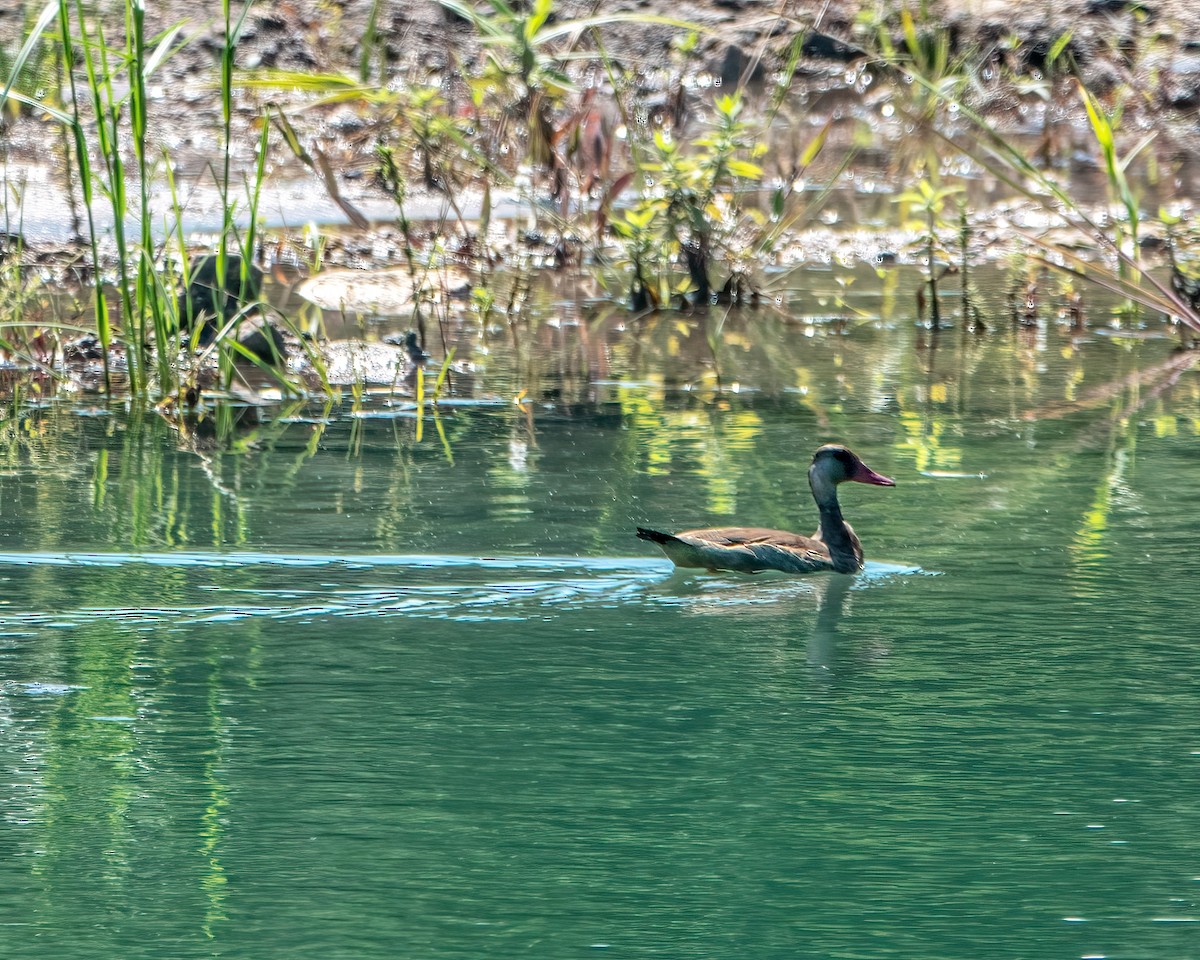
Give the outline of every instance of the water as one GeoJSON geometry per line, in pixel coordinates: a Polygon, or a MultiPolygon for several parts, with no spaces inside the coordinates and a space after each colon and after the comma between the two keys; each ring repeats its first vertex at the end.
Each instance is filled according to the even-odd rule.
{"type": "Polygon", "coordinates": [[[723,326],[712,350],[689,319],[579,347],[569,328],[547,333],[533,354],[499,341],[469,399],[418,426],[411,410],[373,400],[357,416],[266,412],[249,452],[234,455],[200,428],[181,433],[156,417],[51,404],[0,421],[0,951],[7,958],[371,957],[1200,958],[1200,650],[1191,590],[1200,578],[1193,490],[1200,460],[1198,374],[1163,342],[998,330],[979,340],[867,323],[842,335],[757,317],[723,326]],[[843,489],[843,504],[872,561],[860,578],[679,575],[631,530],[730,521],[813,528],[803,470],[815,446],[843,439],[898,486],[843,489]]]}

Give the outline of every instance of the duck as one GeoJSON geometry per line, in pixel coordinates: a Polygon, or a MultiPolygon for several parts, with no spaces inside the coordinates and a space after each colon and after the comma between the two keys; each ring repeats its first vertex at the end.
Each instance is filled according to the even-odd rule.
{"type": "Polygon", "coordinates": [[[702,568],[711,572],[732,571],[753,574],[770,570],[794,574],[805,574],[823,571],[852,574],[862,570],[864,558],[861,542],[842,515],[837,492],[838,484],[848,481],[888,487],[895,486],[895,480],[873,471],[851,449],[839,444],[826,444],[816,450],[808,471],[809,482],[820,516],[818,531],[810,537],[779,530],[749,527],[731,527],[690,530],[676,534],[669,534],[641,527],[637,528],[637,538],[656,543],[677,568],[702,568]]]}

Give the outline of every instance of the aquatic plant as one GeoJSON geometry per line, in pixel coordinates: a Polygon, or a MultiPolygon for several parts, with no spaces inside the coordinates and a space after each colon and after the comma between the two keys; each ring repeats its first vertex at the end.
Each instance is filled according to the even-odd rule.
{"type": "Polygon", "coordinates": [[[1040,101],[1042,112],[1042,132],[1037,154],[1042,165],[1053,165],[1059,153],[1058,130],[1055,105],[1064,94],[1067,82],[1076,74],[1077,70],[1071,51],[1073,32],[1067,29],[1042,54],[1037,50],[1032,50],[1022,57],[1022,42],[1018,36],[1011,36],[1006,43],[1006,69],[995,71],[1022,100],[1040,101]]]}
{"type": "MultiPolygon", "coordinates": [[[[19,53],[8,65],[8,79],[0,103],[21,103],[57,121],[70,143],[68,166],[76,174],[86,216],[85,237],[90,252],[94,322],[106,392],[113,391],[110,363],[115,358],[124,363],[129,391],[136,397],[173,395],[212,352],[218,356],[223,385],[232,381],[234,359],[261,361],[237,341],[243,313],[223,317],[210,350],[193,357],[201,327],[213,319],[180,314],[176,287],[190,288],[189,261],[181,203],[170,156],[154,149],[146,85],[156,71],[183,43],[180,23],[151,38],[146,33],[144,3],[125,0],[119,40],[113,41],[105,18],[79,0],[50,0],[32,24],[19,53]],[[29,65],[48,46],[57,51],[62,75],[61,88],[43,88],[36,97],[17,88],[29,65]],[[173,222],[158,236],[151,198],[155,182],[164,175],[170,188],[173,222]],[[107,232],[97,222],[95,203],[106,199],[113,220],[107,232]],[[108,276],[100,248],[107,235],[112,241],[115,276],[108,276]],[[115,318],[104,290],[110,282],[117,306],[115,318]]],[[[240,264],[239,302],[250,302],[250,272],[258,225],[258,200],[265,177],[269,127],[264,124],[258,145],[258,159],[243,199],[234,192],[231,154],[235,50],[251,3],[245,3],[237,17],[229,0],[222,0],[224,34],[217,87],[221,103],[223,163],[213,175],[223,204],[215,254],[218,276],[226,277],[225,263],[240,264]],[[237,219],[245,210],[247,225],[239,229],[237,219]]]]}
{"type": "Polygon", "coordinates": [[[886,62],[906,70],[915,85],[953,107],[959,123],[966,123],[966,131],[950,131],[935,123],[928,128],[931,136],[944,147],[990,173],[1020,196],[1055,216],[1106,255],[1101,259],[1083,256],[1046,234],[1020,232],[1021,239],[1040,252],[1036,257],[1041,264],[1088,281],[1124,297],[1132,305],[1152,309],[1175,318],[1193,330],[1200,331],[1200,313],[1166,281],[1150,272],[1142,272],[1137,243],[1140,223],[1139,202],[1124,174],[1130,163],[1144,151],[1154,137],[1153,131],[1122,154],[1116,145],[1121,111],[1103,109],[1097,97],[1078,80],[1077,86],[1114,200],[1124,212],[1124,219],[1091,213],[1055,176],[1026,155],[998,124],[973,107],[963,93],[942,83],[939,75],[925,75],[909,57],[899,61],[885,49],[878,53],[886,62]]]}
{"type": "Polygon", "coordinates": [[[763,169],[756,161],[767,150],[748,123],[740,118],[744,106],[739,94],[717,96],[713,103],[715,119],[711,130],[687,144],[663,131],[655,131],[651,145],[637,164],[642,186],[638,200],[612,225],[632,272],[630,299],[634,310],[669,305],[673,296],[684,296],[699,304],[707,304],[713,295],[710,271],[714,261],[737,262],[733,239],[743,224],[738,192],[761,181],[763,169]],[[687,276],[677,277],[674,269],[682,263],[687,276]]]}
{"type": "MultiPolygon", "coordinates": [[[[750,225],[738,193],[762,178],[756,130],[738,116],[744,108],[739,94],[716,98],[712,129],[688,140],[668,124],[648,132],[632,118],[639,111],[622,96],[634,81],[606,55],[598,32],[607,25],[628,22],[690,27],[681,21],[650,15],[620,13],[557,21],[552,0],[520,8],[495,0],[481,10],[450,0],[441,5],[472,26],[485,53],[480,67],[461,66],[469,104],[449,104],[441,87],[418,83],[377,87],[345,74],[303,75],[264,70],[242,80],[251,87],[287,89],[314,96],[311,107],[358,102],[377,129],[377,178],[396,202],[398,222],[407,240],[402,252],[413,274],[430,271],[433,249],[417,250],[405,208],[410,178],[417,177],[444,197],[461,239],[482,268],[479,289],[489,286],[486,265],[493,261],[488,236],[495,190],[518,195],[538,225],[528,233],[545,236],[555,262],[569,262],[593,220],[596,253],[605,257],[610,225],[619,248],[618,262],[631,270],[634,304],[659,305],[686,291],[698,302],[710,299],[710,266],[724,258],[732,276],[764,243],[731,244],[734,231],[750,225]],[[613,113],[625,119],[632,169],[615,173],[613,113]],[[636,181],[641,198],[611,224],[614,199],[636,181]],[[603,105],[596,78],[583,84],[576,78],[580,64],[609,78],[611,101],[603,105]],[[477,187],[479,214],[468,217],[457,194],[466,185],[477,187]],[[688,279],[675,277],[675,266],[684,265],[688,279]],[[594,37],[594,50],[582,47],[582,38],[594,37]],[[547,193],[557,202],[552,208],[542,202],[547,193]]],[[[288,135],[293,152],[302,158],[310,152],[288,135]]],[[[800,47],[793,43],[788,70],[794,70],[800,47]]],[[[758,224],[760,234],[775,230],[776,224],[758,224]]],[[[772,109],[778,109],[783,93],[777,88],[772,109]]],[[[821,136],[805,163],[820,149],[821,136]]],[[[424,340],[423,317],[416,318],[424,340]]]]}
{"type": "Polygon", "coordinates": [[[556,42],[564,35],[558,26],[550,23],[554,0],[536,0],[527,6],[512,7],[502,0],[490,0],[490,13],[486,14],[456,0],[438,0],[444,8],[472,25],[487,51],[484,69],[468,81],[476,92],[498,97],[511,118],[523,118],[526,126],[527,156],[532,163],[552,171],[555,158],[552,113],[576,87],[561,63],[565,54],[555,49],[556,42]]]}
{"type": "Polygon", "coordinates": [[[969,207],[964,198],[960,197],[958,207],[958,265],[962,321],[977,333],[987,330],[976,301],[976,291],[971,278],[973,273],[971,258],[972,227],[969,212],[969,207]]]}
{"type": "Polygon", "coordinates": [[[489,0],[485,13],[459,0],[438,0],[442,7],[472,26],[486,54],[482,69],[462,71],[477,109],[488,103],[495,109],[502,130],[513,124],[524,127],[524,144],[517,158],[526,160],[556,181],[554,191],[557,196],[567,173],[559,146],[577,127],[577,116],[569,100],[580,92],[569,65],[596,60],[595,52],[580,49],[581,38],[598,33],[602,28],[622,23],[666,25],[689,31],[702,29],[686,21],[648,13],[615,12],[574,19],[555,18],[555,0],[534,0],[529,4],[511,5],[503,0],[489,0]]]}
{"type": "MultiPolygon", "coordinates": [[[[938,329],[941,325],[938,283],[948,265],[938,263],[939,256],[949,257],[940,235],[951,229],[952,224],[943,217],[947,200],[964,189],[960,185],[934,186],[929,179],[922,179],[913,190],[905,191],[894,199],[907,210],[908,215],[917,214],[919,227],[924,230],[920,241],[924,246],[927,265],[926,285],[929,292],[928,302],[930,307],[932,328],[938,329]]],[[[919,303],[924,303],[924,297],[920,296],[919,303]]]]}
{"type": "MultiPolygon", "coordinates": [[[[809,123],[799,99],[787,100],[803,37],[789,37],[768,94],[704,90],[697,28],[666,18],[623,13],[567,19],[551,0],[475,5],[448,0],[442,6],[469,22],[484,56],[437,77],[388,74],[377,25],[384,5],[371,0],[367,33],[341,73],[235,72],[235,55],[250,6],[222,0],[215,35],[223,35],[214,87],[220,99],[221,156],[212,173],[223,202],[212,271],[236,307],[205,319],[177,295],[195,280],[183,215],[187,184],[176,184],[170,156],[155,151],[147,84],[182,41],[179,27],[149,37],[140,0],[125,0],[123,30],[81,0],[53,0],[31,22],[27,43],[8,61],[8,100],[53,117],[71,144],[87,215],[108,219],[97,200],[111,207],[114,227],[89,226],[94,324],[105,361],[128,366],[131,393],[184,405],[202,381],[228,388],[235,379],[235,360],[271,365],[239,341],[256,296],[252,269],[262,237],[258,211],[270,144],[281,141],[308,166],[355,228],[367,220],[338,190],[342,169],[297,120],[298,110],[353,105],[374,149],[376,182],[392,197],[403,240],[398,250],[415,286],[437,288],[442,299],[415,298],[413,320],[422,344],[441,335],[442,356],[452,356],[455,328],[471,308],[447,297],[446,264],[470,264],[471,295],[484,337],[535,338],[546,333],[525,298],[538,270],[568,266],[615,300],[643,310],[739,302],[784,235],[815,205],[807,169],[824,146],[831,124],[809,123]],[[269,105],[260,115],[257,162],[240,183],[234,162],[234,88],[298,91],[301,104],[269,105]],[[627,65],[604,49],[604,27],[617,22],[669,24],[682,32],[663,62],[627,65]],[[494,206],[502,196],[519,210],[515,254],[495,243],[494,206]],[[766,159],[764,143],[773,116],[795,110],[793,147],[766,159]],[[37,96],[26,80],[34,63],[60,63],[62,95],[37,96]],[[427,226],[414,224],[408,186],[424,183],[441,207],[427,226]],[[166,177],[174,201],[165,224],[152,220],[148,190],[166,177]],[[101,256],[109,229],[118,255],[101,256]]],[[[1114,220],[1073,204],[1062,189],[975,110],[982,52],[955,46],[926,9],[879,9],[877,63],[903,118],[918,120],[919,154],[907,156],[902,209],[918,224],[929,273],[921,281],[937,327],[943,323],[939,285],[945,261],[958,261],[967,297],[970,210],[953,204],[946,144],[958,148],[963,123],[973,132],[966,154],[1090,236],[1108,234],[1107,265],[1043,239],[1029,275],[1040,279],[1044,261],[1174,313],[1189,306],[1179,288],[1141,276],[1137,242],[1145,225],[1125,169],[1146,157],[1149,137],[1128,150],[1122,128],[1125,89],[1106,100],[1080,85],[1076,116],[1086,115],[1110,184],[1114,220]]],[[[1069,35],[1061,36],[1047,56],[1055,75],[1023,95],[1050,97],[1067,84],[1069,35]]],[[[40,330],[67,333],[55,317],[28,311],[39,320],[10,345],[34,358],[40,330]]],[[[718,356],[724,320],[698,324],[720,382],[718,356]]],[[[449,388],[449,365],[433,391],[422,371],[417,388],[427,398],[449,388]]],[[[740,58],[747,75],[766,44],[740,58]]],[[[854,134],[859,144],[875,133],[864,120],[854,134]]]]}
{"type": "Polygon", "coordinates": [[[1077,89],[1085,107],[1094,140],[1099,150],[1112,199],[1119,202],[1125,213],[1125,220],[1113,219],[1113,239],[1116,245],[1129,255],[1121,260],[1122,271],[1130,263],[1137,266],[1140,215],[1138,199],[1131,188],[1125,172],[1133,160],[1147,148],[1157,135],[1157,131],[1151,131],[1122,156],[1118,153],[1116,139],[1123,111],[1120,103],[1111,110],[1106,110],[1095,95],[1080,82],[1077,89]]]}
{"type": "MultiPolygon", "coordinates": [[[[86,93],[95,121],[95,143],[87,144],[87,126],[77,98],[73,96],[68,122],[74,135],[76,164],[89,213],[89,236],[96,275],[100,276],[99,236],[89,210],[96,192],[106,196],[111,206],[118,275],[117,285],[129,382],[134,394],[145,394],[149,386],[143,360],[150,348],[150,333],[166,334],[166,319],[162,298],[155,295],[149,165],[147,161],[146,79],[171,51],[178,27],[162,38],[154,52],[148,47],[144,30],[144,7],[128,0],[125,9],[125,38],[123,48],[109,46],[99,19],[91,25],[80,0],[74,6],[77,35],[71,34],[72,12],[67,0],[58,0],[57,15],[65,66],[73,94],[75,88],[73,45],[78,42],[86,75],[86,93]],[[139,202],[136,209],[141,226],[140,244],[131,243],[126,231],[131,214],[122,144],[126,129],[121,118],[127,109],[130,126],[128,132],[135,150],[139,202]],[[129,90],[119,94],[114,78],[124,73],[129,90]],[[100,159],[101,171],[94,168],[92,146],[100,159]],[[147,317],[152,317],[153,328],[147,326],[147,317]]],[[[97,328],[106,358],[113,340],[107,305],[97,283],[96,290],[97,328]]],[[[160,377],[170,378],[170,365],[163,357],[158,366],[160,377]]]]}
{"type": "Polygon", "coordinates": [[[875,42],[874,54],[890,75],[895,103],[915,129],[898,147],[897,163],[909,165],[917,174],[936,180],[942,167],[935,141],[927,135],[943,121],[947,105],[956,102],[974,81],[973,62],[979,58],[976,49],[953,52],[949,34],[934,18],[927,3],[921,2],[916,16],[908,5],[902,5],[893,18],[892,11],[863,11],[859,24],[875,42]],[[899,45],[893,37],[894,30],[899,32],[899,45]]]}
{"type": "MultiPolygon", "coordinates": [[[[441,285],[437,272],[444,265],[447,235],[457,234],[464,243],[479,245],[483,260],[490,259],[485,248],[493,185],[511,186],[512,176],[494,161],[482,145],[490,140],[478,131],[479,119],[454,112],[437,86],[419,83],[397,87],[367,83],[344,73],[300,73],[276,70],[262,70],[236,78],[240,87],[276,92],[284,88],[308,101],[285,108],[274,104],[270,117],[290,151],[319,177],[327,192],[355,228],[366,229],[369,221],[337,189],[338,174],[318,147],[304,143],[287,115],[303,109],[318,110],[334,105],[357,106],[374,134],[375,181],[395,205],[396,222],[404,238],[400,252],[415,289],[437,288],[444,301],[449,290],[441,285]],[[408,213],[409,183],[416,180],[445,200],[440,214],[425,235],[419,238],[408,213]],[[483,187],[483,201],[479,222],[472,221],[459,194],[465,185],[483,187]]],[[[417,297],[414,320],[423,344],[427,335],[425,300],[417,297]]]]}

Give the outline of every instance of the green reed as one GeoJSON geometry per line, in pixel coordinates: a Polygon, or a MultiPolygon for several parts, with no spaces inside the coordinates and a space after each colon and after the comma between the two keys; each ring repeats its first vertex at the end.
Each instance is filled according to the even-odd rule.
{"type": "MultiPolygon", "coordinates": [[[[1130,303],[1176,317],[1192,330],[1200,330],[1200,315],[1168,282],[1142,270],[1137,245],[1140,225],[1139,202],[1125,175],[1129,164],[1145,150],[1155,135],[1150,133],[1122,155],[1117,147],[1120,111],[1105,112],[1095,94],[1076,80],[1095,146],[1109,185],[1110,197],[1124,209],[1125,221],[1113,217],[1110,225],[1104,225],[1049,172],[1023,152],[1006,131],[966,100],[967,82],[946,83],[943,75],[923,69],[918,57],[901,56],[885,48],[878,56],[887,64],[912,78],[911,88],[920,104],[927,104],[930,97],[955,107],[957,116],[968,124],[967,133],[950,134],[934,123],[928,127],[931,135],[953,154],[963,156],[985,170],[1020,196],[1053,214],[1108,257],[1106,261],[1080,255],[1049,236],[1021,231],[1020,238],[1040,252],[1037,263],[1096,285],[1125,298],[1130,303]]],[[[956,69],[969,73],[975,66],[962,62],[956,69]]],[[[1056,44],[1055,57],[1061,60],[1061,51],[1056,44]]]]}
{"type": "MultiPolygon", "coordinates": [[[[5,61],[7,84],[0,95],[0,109],[9,101],[35,108],[58,122],[67,134],[69,167],[76,172],[86,217],[85,227],[93,279],[92,299],[96,335],[102,346],[105,390],[112,393],[110,354],[115,346],[124,349],[129,392],[137,397],[173,394],[192,360],[180,359],[179,345],[187,340],[194,349],[194,330],[181,330],[173,272],[163,268],[173,246],[182,262],[183,284],[188,284],[187,239],[182,223],[183,213],[169,155],[154,152],[151,133],[153,122],[147,95],[147,80],[181,46],[181,23],[152,38],[147,35],[144,0],[122,0],[122,38],[114,42],[101,17],[83,0],[48,0],[30,26],[20,52],[5,61]],[[53,97],[36,98],[14,87],[43,52],[47,38],[55,39],[60,55],[64,106],[55,105],[53,97]],[[170,188],[175,226],[156,238],[151,202],[154,183],[164,172],[170,188]],[[102,250],[107,238],[114,248],[115,313],[104,293],[106,262],[102,250]],[[97,201],[105,202],[112,216],[110,233],[97,221],[97,201]]],[[[221,0],[225,31],[217,84],[222,108],[223,161],[215,176],[223,205],[222,224],[217,250],[221,277],[226,256],[235,250],[243,256],[239,301],[244,301],[258,228],[259,197],[266,171],[267,129],[258,144],[259,159],[248,187],[249,226],[240,237],[235,217],[243,202],[231,187],[234,63],[237,46],[252,0],[236,15],[229,0],[221,0]]],[[[238,323],[218,334],[223,381],[230,381],[238,323]]]]}
{"type": "MultiPolygon", "coordinates": [[[[93,304],[97,335],[101,344],[105,392],[111,394],[111,375],[109,357],[113,336],[113,331],[107,303],[99,280],[101,267],[98,236],[93,208],[95,190],[85,133],[84,123],[79,110],[80,101],[75,76],[75,55],[70,29],[69,0],[58,0],[57,12],[63,60],[63,71],[70,90],[71,113],[64,118],[66,127],[70,130],[86,217],[93,278],[93,304]]],[[[52,7],[47,3],[47,12],[52,7]]]]}

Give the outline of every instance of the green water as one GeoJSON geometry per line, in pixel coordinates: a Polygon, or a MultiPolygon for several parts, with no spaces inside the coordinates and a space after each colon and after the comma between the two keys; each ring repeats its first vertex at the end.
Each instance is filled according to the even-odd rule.
{"type": "Polygon", "coordinates": [[[436,421],[377,398],[358,410],[265,412],[261,426],[223,439],[111,408],[54,403],[4,415],[0,436],[0,956],[24,958],[478,958],[482,957],[847,958],[1200,958],[1200,638],[1193,592],[1200,581],[1200,376],[1166,344],[999,329],[979,339],[949,330],[936,345],[904,323],[835,332],[756,317],[705,331],[698,319],[668,319],[639,333],[547,327],[523,345],[500,338],[436,421]],[[844,489],[843,505],[873,561],[859,579],[679,575],[631,530],[732,522],[814,528],[803,469],[816,445],[842,439],[898,486],[844,489]]]}

